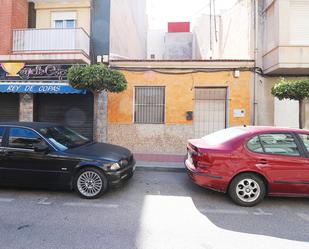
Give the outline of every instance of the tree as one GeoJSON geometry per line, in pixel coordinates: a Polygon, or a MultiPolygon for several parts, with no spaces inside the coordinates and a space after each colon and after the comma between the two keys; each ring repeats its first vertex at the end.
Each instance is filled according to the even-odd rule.
{"type": "Polygon", "coordinates": [[[309,97],[309,79],[297,80],[287,80],[283,78],[277,83],[277,84],[272,87],[271,93],[280,100],[286,99],[295,100],[299,101],[299,127],[302,129],[304,126],[304,120],[305,116],[304,111],[304,100],[309,97]]]}
{"type": "Polygon", "coordinates": [[[69,84],[73,87],[77,89],[87,89],[95,93],[99,93],[103,91],[114,92],[118,93],[123,91],[127,89],[127,82],[122,72],[108,68],[107,66],[102,64],[97,65],[81,66],[79,65],[71,67],[68,72],[68,78],[69,84]]]}
{"type": "Polygon", "coordinates": [[[73,87],[77,89],[85,89],[89,90],[93,93],[94,97],[94,136],[96,140],[101,142],[105,142],[107,138],[107,120],[103,110],[107,110],[107,102],[106,100],[107,92],[114,92],[118,93],[123,91],[127,89],[127,82],[122,72],[108,68],[108,67],[102,64],[97,65],[83,66],[74,66],[69,69],[68,74],[68,78],[69,84],[73,87]],[[100,101],[100,99],[105,99],[105,101],[100,101]]]}

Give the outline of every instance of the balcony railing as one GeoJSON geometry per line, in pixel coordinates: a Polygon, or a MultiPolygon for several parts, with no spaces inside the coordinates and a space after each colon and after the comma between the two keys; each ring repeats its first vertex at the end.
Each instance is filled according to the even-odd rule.
{"type": "Polygon", "coordinates": [[[44,52],[48,53],[53,52],[83,52],[88,56],[89,54],[90,40],[89,36],[84,29],[80,28],[70,29],[60,29],[51,28],[47,29],[31,29],[13,30],[13,53],[23,53],[44,52]]]}

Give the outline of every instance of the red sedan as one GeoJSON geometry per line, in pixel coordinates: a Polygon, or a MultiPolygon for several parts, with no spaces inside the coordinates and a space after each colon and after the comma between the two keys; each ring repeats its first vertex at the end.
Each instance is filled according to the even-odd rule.
{"type": "Polygon", "coordinates": [[[262,201],[265,195],[288,196],[309,196],[309,131],[296,129],[268,127],[249,127],[236,127],[230,128],[213,133],[202,138],[189,140],[187,148],[188,152],[188,156],[185,163],[188,174],[195,183],[203,187],[226,193],[228,193],[232,200],[237,204],[243,206],[253,206],[262,201]]]}

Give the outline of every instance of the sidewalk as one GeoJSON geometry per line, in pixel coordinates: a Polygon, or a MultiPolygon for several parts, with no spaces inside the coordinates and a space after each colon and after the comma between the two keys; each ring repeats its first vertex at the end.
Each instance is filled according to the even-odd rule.
{"type": "Polygon", "coordinates": [[[145,170],[156,171],[177,172],[185,172],[184,161],[186,156],[182,155],[178,155],[158,154],[146,154],[134,153],[134,158],[135,156],[137,170],[145,170]]]}

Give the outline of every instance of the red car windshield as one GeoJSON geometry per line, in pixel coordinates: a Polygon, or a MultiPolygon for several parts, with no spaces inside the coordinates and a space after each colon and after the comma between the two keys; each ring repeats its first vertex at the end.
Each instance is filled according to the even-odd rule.
{"type": "Polygon", "coordinates": [[[203,137],[202,139],[204,139],[210,145],[217,145],[222,144],[237,137],[242,135],[246,133],[245,129],[241,127],[231,127],[233,128],[229,128],[217,131],[218,132],[215,132],[203,137]]]}

